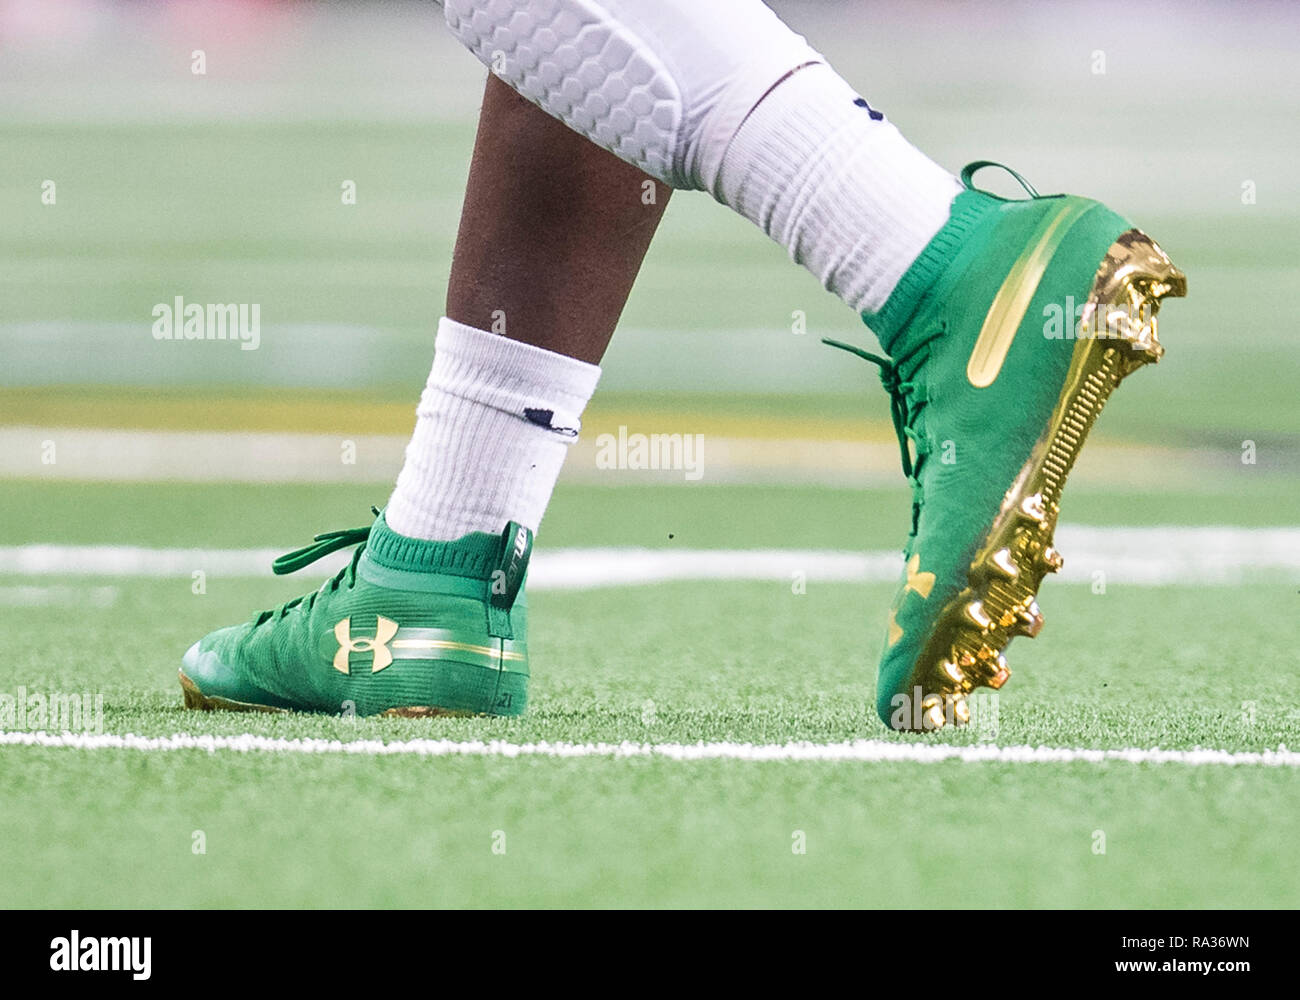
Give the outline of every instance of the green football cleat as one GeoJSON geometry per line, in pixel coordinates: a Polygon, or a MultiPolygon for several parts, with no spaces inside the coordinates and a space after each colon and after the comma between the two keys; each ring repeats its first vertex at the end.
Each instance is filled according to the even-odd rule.
{"type": "Polygon", "coordinates": [[[1035,597],[1045,575],[1063,564],[1052,544],[1065,480],[1104,402],[1123,378],[1162,355],[1154,320],[1162,297],[1185,295],[1185,277],[1150,238],[1098,202],[1067,195],[1041,196],[1012,170],[1031,198],[1009,201],[974,189],[972,176],[987,160],[968,165],[948,222],[906,274],[880,313],[863,316],[892,360],[832,342],[880,366],[913,495],[912,528],[904,552],[906,567],[891,610],[877,680],[877,712],[895,730],[929,730],[970,721],[969,694],[978,687],[1000,688],[1010,674],[1002,652],[1014,636],[1035,636],[1044,622],[1035,597]]]}
{"type": "Polygon", "coordinates": [[[313,544],[277,559],[272,566],[277,575],[295,571],[342,547],[358,545],[350,563],[314,592],[257,615],[251,622],[210,633],[183,654],[180,680],[188,709],[289,710],[354,715],[428,716],[450,714],[518,715],[527,708],[528,678],[524,585],[533,533],[511,521],[500,536],[477,532],[452,542],[421,541],[396,534],[378,510],[373,526],[317,535],[313,544]]]}

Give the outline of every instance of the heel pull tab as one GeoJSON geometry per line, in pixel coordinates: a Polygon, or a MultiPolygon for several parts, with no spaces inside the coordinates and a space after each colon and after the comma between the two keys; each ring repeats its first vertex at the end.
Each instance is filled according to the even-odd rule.
{"type": "Polygon", "coordinates": [[[1037,190],[1019,173],[1006,165],[991,160],[979,160],[968,164],[964,167],[960,175],[960,179],[963,185],[969,190],[988,194],[975,186],[973,180],[974,174],[985,167],[996,167],[1010,174],[1024,189],[1033,198],[1041,197],[1037,190]]]}
{"type": "Polygon", "coordinates": [[[513,640],[514,633],[510,618],[510,613],[524,582],[533,542],[533,531],[511,520],[501,534],[501,546],[496,566],[490,574],[486,584],[487,629],[491,636],[513,640]]]}

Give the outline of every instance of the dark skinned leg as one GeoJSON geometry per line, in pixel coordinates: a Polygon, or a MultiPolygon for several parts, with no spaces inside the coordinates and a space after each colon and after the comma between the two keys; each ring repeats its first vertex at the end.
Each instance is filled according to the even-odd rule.
{"type": "Polygon", "coordinates": [[[496,329],[511,338],[593,364],[601,361],[672,190],[605,151],[525,100],[493,76],[488,77],[449,280],[447,315],[452,320],[484,330],[496,329]]]}

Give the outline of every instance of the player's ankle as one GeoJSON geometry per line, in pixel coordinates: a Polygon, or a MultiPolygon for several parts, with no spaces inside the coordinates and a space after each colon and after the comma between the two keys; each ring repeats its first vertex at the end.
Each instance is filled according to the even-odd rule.
{"type": "Polygon", "coordinates": [[[509,520],[536,532],[569,447],[579,434],[581,414],[601,373],[597,366],[444,319],[439,326],[434,365],[417,411],[417,425],[385,517],[389,527],[401,536],[434,541],[455,540],[474,532],[499,533],[509,520]]]}

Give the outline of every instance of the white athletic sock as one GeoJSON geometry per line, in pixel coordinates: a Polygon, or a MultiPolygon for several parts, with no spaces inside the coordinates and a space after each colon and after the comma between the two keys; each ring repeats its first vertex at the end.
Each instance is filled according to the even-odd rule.
{"type": "Polygon", "coordinates": [[[442,318],[439,323],[432,369],[417,410],[417,422],[395,489],[384,513],[388,525],[400,535],[429,540],[453,540],[475,531],[498,534],[511,519],[536,532],[569,447],[578,435],[581,414],[596,387],[600,367],[442,318]]]}
{"type": "Polygon", "coordinates": [[[726,149],[714,191],[716,198],[759,226],[835,294],[859,312],[878,312],[904,273],[948,219],[951,202],[961,189],[958,180],[914,147],[827,64],[816,63],[797,70],[773,88],[749,114],[726,149]]]}

